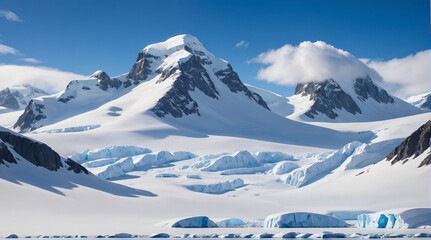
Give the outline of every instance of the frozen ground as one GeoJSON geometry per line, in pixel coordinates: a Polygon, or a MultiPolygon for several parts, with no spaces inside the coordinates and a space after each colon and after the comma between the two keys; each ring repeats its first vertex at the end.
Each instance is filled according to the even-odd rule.
{"type": "Polygon", "coordinates": [[[171,135],[164,138],[151,139],[133,131],[124,133],[121,137],[127,140],[127,144],[121,144],[121,139],[115,129],[102,132],[104,126],[90,131],[61,133],[63,145],[54,136],[60,134],[30,134],[37,139],[50,143],[64,155],[76,154],[90,148],[83,158],[92,161],[80,161],[85,164],[92,162],[95,171],[97,164],[114,163],[119,160],[132,158],[133,167],[111,181],[118,184],[154,193],[157,197],[139,196],[121,196],[92,188],[76,182],[73,188],[55,184],[48,186],[56,191],[50,191],[25,181],[7,181],[0,177],[0,189],[9,194],[2,194],[0,198],[1,213],[7,218],[0,217],[0,236],[15,233],[20,236],[33,235],[74,235],[78,234],[96,236],[100,234],[109,235],[118,233],[145,234],[165,232],[171,234],[204,234],[285,233],[293,231],[303,233],[321,233],[325,231],[348,233],[395,233],[410,234],[424,232],[430,233],[431,229],[366,229],[360,228],[314,229],[265,229],[260,227],[195,229],[191,232],[186,229],[170,228],[159,224],[174,218],[180,219],[196,216],[206,216],[213,220],[235,218],[260,225],[267,216],[275,213],[300,212],[309,212],[321,214],[340,212],[352,219],[349,213],[374,213],[398,208],[410,209],[431,207],[431,188],[423,188],[431,177],[430,166],[417,168],[420,158],[393,166],[387,161],[374,164],[388,153],[362,150],[381,143],[378,149],[390,150],[384,146],[397,144],[430,118],[430,113],[378,122],[337,124],[323,123],[312,123],[340,131],[374,132],[375,136],[369,143],[359,144],[349,156],[335,165],[318,180],[297,188],[279,181],[284,175],[328,158],[337,149],[302,146],[229,136],[208,136],[203,138],[171,135]],[[238,178],[242,179],[245,186],[220,194],[213,194],[191,191],[186,186],[215,184],[233,180],[238,178]],[[255,159],[240,157],[234,166],[217,167],[212,171],[201,171],[226,156],[235,157],[240,150],[247,150],[255,159]],[[163,165],[154,165],[153,161],[163,149],[173,156],[175,151],[189,151],[199,156],[183,160],[164,158],[163,165]],[[141,148],[132,147],[118,155],[112,155],[112,151],[91,151],[115,144],[120,145],[136,145],[141,148]],[[136,168],[135,164],[141,161],[145,163],[151,162],[151,167],[136,168]],[[359,159],[367,159],[366,166],[358,164],[359,159]],[[155,177],[174,174],[179,177],[155,177]],[[282,152],[277,154],[261,153],[271,151],[282,152]],[[134,157],[146,154],[153,157],[134,157]],[[293,163],[299,165],[295,170],[293,163]]]}

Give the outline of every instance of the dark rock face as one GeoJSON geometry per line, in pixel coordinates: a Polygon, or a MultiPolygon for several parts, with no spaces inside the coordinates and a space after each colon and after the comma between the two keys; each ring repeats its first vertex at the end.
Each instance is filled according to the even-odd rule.
{"type": "Polygon", "coordinates": [[[134,84],[136,85],[140,83],[140,81],[146,80],[148,76],[152,73],[151,68],[151,63],[155,60],[159,59],[159,57],[149,54],[144,51],[141,51],[138,55],[136,62],[133,66],[128,75],[128,78],[134,80],[134,84]]]}
{"type": "Polygon", "coordinates": [[[179,118],[183,116],[183,114],[187,115],[194,114],[200,115],[197,102],[190,96],[189,91],[193,91],[197,88],[206,95],[217,100],[219,94],[204,67],[199,62],[198,57],[192,56],[187,61],[180,64],[178,68],[174,68],[164,71],[158,83],[165,81],[168,78],[175,74],[179,74],[171,89],[160,99],[155,107],[151,109],[158,117],[163,117],[168,114],[171,114],[174,118],[179,118]]]}
{"type": "Polygon", "coordinates": [[[118,89],[122,84],[123,83],[119,80],[115,78],[111,79],[104,71],[100,71],[95,74],[92,76],[98,79],[99,85],[100,88],[105,91],[109,89],[107,88],[114,88],[118,89]]]}
{"type": "Polygon", "coordinates": [[[363,101],[368,100],[366,99],[371,98],[373,99],[379,103],[392,104],[394,103],[394,99],[383,89],[377,87],[369,76],[365,77],[367,78],[357,78],[355,81],[354,86],[355,92],[360,100],[363,101]]]}
{"type": "MultiPolygon", "coordinates": [[[[391,164],[394,164],[400,161],[404,160],[403,163],[407,161],[411,157],[415,158],[430,148],[431,130],[431,120],[423,125],[408,137],[397,147],[386,157],[386,161],[391,161],[391,164]]],[[[420,163],[419,167],[431,164],[431,153],[420,163]]]]}
{"type": "Polygon", "coordinates": [[[0,106],[2,106],[11,109],[15,109],[13,110],[19,109],[19,104],[16,98],[11,93],[9,88],[3,89],[5,90],[0,91],[0,106]]]}
{"type": "Polygon", "coordinates": [[[429,94],[426,98],[425,102],[419,107],[422,109],[427,109],[431,110],[431,94],[429,94]]]}
{"type": "Polygon", "coordinates": [[[13,128],[20,128],[21,132],[23,132],[27,130],[32,130],[34,123],[35,123],[47,117],[43,114],[42,108],[43,110],[45,107],[42,103],[31,100],[24,111],[24,113],[19,117],[18,121],[14,124],[13,128]]]}
{"type": "MultiPolygon", "coordinates": [[[[151,109],[158,117],[163,117],[169,114],[176,118],[180,118],[186,115],[195,114],[200,115],[198,103],[190,96],[189,92],[198,89],[206,95],[214,99],[219,99],[219,93],[203,65],[211,64],[212,62],[207,58],[203,52],[195,51],[186,46],[185,45],[185,50],[193,54],[186,62],[179,63],[178,67],[167,69],[161,72],[161,78],[156,82],[158,83],[162,82],[172,76],[177,77],[172,87],[158,102],[155,107],[151,109]]],[[[229,64],[228,68],[222,71],[218,71],[216,75],[221,81],[229,87],[230,91],[237,93],[242,93],[263,107],[269,110],[267,105],[260,95],[251,92],[240,80],[237,74],[233,70],[229,64]]]]}
{"type": "MultiPolygon", "coordinates": [[[[56,171],[63,166],[61,159],[58,153],[57,153],[45,144],[38,142],[15,133],[5,130],[0,129],[0,164],[5,164],[4,160],[10,163],[17,163],[16,155],[15,157],[10,148],[12,148],[14,152],[20,156],[20,160],[26,160],[37,166],[43,167],[51,171],[56,171]]],[[[68,159],[65,162],[67,166],[67,170],[72,171],[79,173],[83,172],[88,175],[88,170],[72,160],[68,159]]]]}
{"type": "Polygon", "coordinates": [[[344,92],[338,83],[337,83],[331,79],[320,83],[315,82],[311,82],[306,84],[297,84],[295,91],[295,94],[300,94],[303,96],[310,96],[310,100],[316,101],[311,107],[310,110],[305,113],[305,115],[313,119],[319,112],[324,114],[330,118],[334,119],[339,116],[334,110],[338,109],[339,110],[343,109],[350,113],[355,114],[357,113],[362,114],[361,110],[351,97],[351,96],[344,92]]]}
{"type": "Polygon", "coordinates": [[[216,72],[216,76],[225,84],[229,87],[230,91],[236,93],[240,92],[243,93],[252,100],[254,101],[263,107],[269,110],[269,108],[266,103],[260,95],[256,93],[251,92],[241,81],[238,76],[236,72],[234,72],[230,64],[228,64],[228,68],[227,69],[216,72]]]}
{"type": "Polygon", "coordinates": [[[62,167],[61,159],[59,155],[49,147],[46,145],[12,133],[4,131],[0,131],[0,139],[4,142],[11,145],[14,151],[27,160],[37,166],[43,167],[51,171],[55,171],[62,167]]]}

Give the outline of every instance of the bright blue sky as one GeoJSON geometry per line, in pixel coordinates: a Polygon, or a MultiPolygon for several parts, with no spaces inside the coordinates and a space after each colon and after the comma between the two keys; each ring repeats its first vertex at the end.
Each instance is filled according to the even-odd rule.
{"type": "MultiPolygon", "coordinates": [[[[331,1],[264,1],[186,0],[180,1],[90,0],[68,1],[46,0],[42,1],[0,0],[0,10],[8,10],[17,14],[23,21],[17,22],[0,19],[0,43],[17,49],[27,57],[36,58],[43,62],[41,65],[81,74],[88,75],[99,69],[105,70],[109,75],[113,76],[130,71],[139,51],[149,44],[162,41],[175,35],[186,33],[196,35],[207,49],[219,57],[228,60],[244,82],[269,89],[284,95],[291,95],[293,87],[281,87],[254,79],[260,66],[256,64],[250,64],[246,62],[262,52],[289,44],[296,45],[303,41],[312,41],[321,40],[351,53],[359,58],[386,59],[403,57],[430,48],[431,38],[430,31],[429,0],[381,1],[347,1],[343,0],[331,1]],[[234,48],[235,44],[243,40],[250,43],[247,48],[234,48]]],[[[1,55],[0,63],[13,64],[25,64],[12,55],[1,55]]]]}

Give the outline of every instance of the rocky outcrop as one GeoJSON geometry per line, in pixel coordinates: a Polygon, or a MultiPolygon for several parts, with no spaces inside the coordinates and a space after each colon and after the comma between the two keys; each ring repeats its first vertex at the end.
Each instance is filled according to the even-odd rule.
{"type": "Polygon", "coordinates": [[[367,100],[367,99],[371,98],[378,102],[379,103],[392,104],[394,103],[394,99],[383,89],[375,85],[371,78],[368,76],[365,78],[357,78],[354,83],[354,88],[355,92],[360,100],[363,101],[367,100]]]}
{"type": "Polygon", "coordinates": [[[88,174],[88,171],[80,165],[72,160],[68,159],[63,163],[60,155],[45,144],[38,142],[5,129],[0,129],[0,164],[5,164],[5,162],[18,164],[17,160],[26,160],[35,165],[36,166],[43,167],[51,171],[56,171],[62,167],[66,167],[68,171],[73,171],[76,173],[82,173],[88,174]]]}
{"type": "Polygon", "coordinates": [[[43,114],[42,108],[43,109],[46,107],[40,102],[35,100],[31,100],[24,111],[24,113],[20,116],[18,120],[13,126],[13,128],[19,128],[21,132],[24,132],[28,130],[32,130],[36,128],[35,123],[47,117],[43,114]]]}
{"type": "Polygon", "coordinates": [[[119,80],[115,78],[111,79],[106,72],[99,70],[100,71],[96,71],[92,76],[91,74],[90,78],[96,78],[98,82],[100,89],[104,90],[105,91],[109,89],[110,88],[114,88],[118,89],[122,84],[123,83],[119,80]]]}
{"type": "Polygon", "coordinates": [[[20,108],[19,104],[17,100],[12,94],[9,88],[3,89],[5,90],[0,91],[0,106],[2,106],[10,109],[14,109],[15,110],[20,108]]]}
{"type": "MultiPolygon", "coordinates": [[[[431,129],[431,119],[427,122],[409,136],[386,157],[386,160],[391,162],[392,165],[400,161],[407,162],[411,157],[415,158],[425,152],[425,151],[430,149],[431,129]]],[[[420,163],[419,167],[425,166],[431,164],[431,153],[420,163]]]]}
{"type": "Polygon", "coordinates": [[[152,73],[151,66],[151,62],[152,64],[154,60],[158,60],[160,57],[149,54],[144,50],[139,53],[136,61],[129,73],[128,78],[132,79],[134,84],[136,85],[140,83],[140,81],[142,81],[147,80],[148,76],[152,73]]]}
{"type": "Polygon", "coordinates": [[[344,92],[340,85],[331,79],[323,82],[312,82],[304,84],[297,84],[295,91],[295,94],[299,94],[303,96],[309,96],[310,100],[314,101],[314,103],[309,110],[304,114],[312,119],[320,113],[325,114],[328,118],[334,119],[339,116],[336,112],[336,110],[341,110],[343,109],[352,114],[362,113],[360,109],[351,96],[344,92]]]}

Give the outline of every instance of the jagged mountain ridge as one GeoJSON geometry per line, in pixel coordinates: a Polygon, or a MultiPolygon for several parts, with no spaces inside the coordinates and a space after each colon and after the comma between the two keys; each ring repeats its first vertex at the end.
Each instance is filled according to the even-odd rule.
{"type": "Polygon", "coordinates": [[[284,97],[266,90],[250,86],[248,87],[253,91],[259,93],[268,104],[269,108],[276,113],[282,116],[296,120],[307,121],[340,122],[375,121],[401,117],[423,113],[423,112],[400,99],[393,96],[374,82],[369,75],[365,77],[358,77],[351,80],[337,81],[330,79],[324,81],[318,82],[301,83],[297,84],[294,95],[290,97],[284,97]]]}
{"type": "Polygon", "coordinates": [[[142,50],[138,55],[136,62],[129,73],[111,79],[104,71],[97,71],[87,80],[81,80],[71,81],[65,90],[53,97],[32,100],[14,125],[15,128],[23,132],[31,130],[57,122],[84,112],[98,107],[121,96],[130,92],[134,88],[144,82],[155,80],[152,87],[161,88],[165,91],[161,97],[157,97],[156,101],[150,110],[157,116],[162,118],[168,115],[177,118],[193,114],[200,115],[199,104],[189,93],[198,90],[210,98],[218,100],[221,93],[214,81],[219,81],[233,93],[240,94],[264,108],[269,109],[264,100],[257,94],[250,91],[241,81],[238,76],[233,70],[229,63],[216,57],[205,49],[201,43],[195,37],[188,35],[180,35],[164,42],[150,45],[142,50]],[[54,117],[51,110],[73,108],[65,117],[54,117]],[[90,109],[88,105],[81,103],[86,101],[92,101],[94,106],[90,109]],[[82,106],[84,110],[78,109],[82,106]]]}

